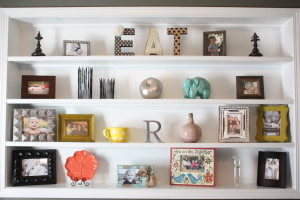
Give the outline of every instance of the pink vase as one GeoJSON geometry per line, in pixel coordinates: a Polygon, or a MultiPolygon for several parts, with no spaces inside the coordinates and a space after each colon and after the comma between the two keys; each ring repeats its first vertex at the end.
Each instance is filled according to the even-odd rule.
{"type": "Polygon", "coordinates": [[[194,123],[193,117],[193,113],[189,113],[188,119],[188,123],[187,123],[180,128],[180,138],[186,143],[194,143],[198,142],[202,134],[202,130],[201,129],[198,125],[194,123]]]}

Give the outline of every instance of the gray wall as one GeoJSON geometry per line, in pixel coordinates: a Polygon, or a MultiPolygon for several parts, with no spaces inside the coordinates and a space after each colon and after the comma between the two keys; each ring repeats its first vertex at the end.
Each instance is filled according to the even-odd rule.
{"type": "Polygon", "coordinates": [[[0,7],[79,7],[86,6],[84,7],[105,6],[192,6],[215,7],[271,7],[294,8],[300,8],[300,0],[239,0],[0,0],[0,7]]]}

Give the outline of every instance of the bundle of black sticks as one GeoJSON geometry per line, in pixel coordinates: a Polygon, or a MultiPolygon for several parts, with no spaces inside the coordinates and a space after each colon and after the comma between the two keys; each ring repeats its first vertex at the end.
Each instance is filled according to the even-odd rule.
{"type": "Polygon", "coordinates": [[[102,79],[103,78],[99,79],[100,89],[100,99],[114,99],[114,93],[115,79],[108,79],[107,82],[104,78],[102,79]]]}
{"type": "Polygon", "coordinates": [[[79,67],[78,70],[78,99],[92,99],[92,92],[93,74],[93,68],[91,67],[79,67]]]}

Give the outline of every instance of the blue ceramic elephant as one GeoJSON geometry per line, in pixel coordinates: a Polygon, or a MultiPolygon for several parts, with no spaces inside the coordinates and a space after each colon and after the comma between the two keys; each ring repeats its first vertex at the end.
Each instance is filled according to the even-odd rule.
{"type": "Polygon", "coordinates": [[[186,93],[185,98],[194,99],[198,96],[202,99],[208,99],[210,95],[211,90],[211,86],[209,82],[205,79],[200,77],[194,77],[196,78],[188,79],[190,78],[185,79],[183,83],[183,87],[186,93]]]}

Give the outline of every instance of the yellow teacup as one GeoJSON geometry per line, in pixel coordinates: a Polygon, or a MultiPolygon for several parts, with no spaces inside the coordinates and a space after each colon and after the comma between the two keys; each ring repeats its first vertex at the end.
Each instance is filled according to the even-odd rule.
{"type": "Polygon", "coordinates": [[[130,134],[129,132],[129,128],[125,127],[111,127],[103,130],[103,135],[107,138],[112,142],[127,142],[130,134]]]}

